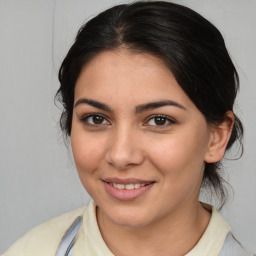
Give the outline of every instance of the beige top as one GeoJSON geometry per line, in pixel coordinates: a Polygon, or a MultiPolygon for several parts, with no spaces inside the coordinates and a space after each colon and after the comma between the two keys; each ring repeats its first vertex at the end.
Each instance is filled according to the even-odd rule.
{"type": "MultiPolygon", "coordinates": [[[[88,207],[84,207],[67,213],[50,220],[31,230],[10,247],[2,256],[51,256],[55,255],[56,251],[65,232],[77,217],[83,215],[83,222],[78,234],[78,236],[74,246],[74,251],[73,256],[83,256],[87,255],[94,256],[114,256],[108,248],[101,235],[96,218],[96,207],[94,201],[91,201],[88,207]]],[[[229,225],[212,206],[212,215],[208,227],[195,247],[187,254],[184,256],[218,256],[226,238],[231,229],[229,225]]]]}

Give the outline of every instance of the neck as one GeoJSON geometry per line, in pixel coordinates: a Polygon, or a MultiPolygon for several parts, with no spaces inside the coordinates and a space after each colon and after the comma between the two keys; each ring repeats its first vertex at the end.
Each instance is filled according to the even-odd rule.
{"type": "Polygon", "coordinates": [[[104,213],[98,209],[97,216],[99,227],[103,238],[108,247],[114,255],[119,256],[137,255],[158,256],[178,256],[187,254],[197,243],[203,234],[210,220],[210,213],[202,207],[201,203],[197,202],[196,203],[186,204],[178,210],[168,215],[153,223],[143,227],[133,228],[116,225],[104,215],[104,213]]]}

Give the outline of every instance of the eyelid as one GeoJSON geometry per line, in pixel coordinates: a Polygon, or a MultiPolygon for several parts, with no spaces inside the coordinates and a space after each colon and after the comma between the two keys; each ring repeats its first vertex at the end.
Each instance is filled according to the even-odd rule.
{"type": "Polygon", "coordinates": [[[100,116],[101,117],[109,123],[107,124],[111,124],[111,123],[108,118],[104,115],[99,113],[88,113],[90,114],[82,115],[83,116],[78,119],[86,125],[89,126],[98,126],[107,125],[105,124],[91,124],[87,122],[85,122],[89,119],[88,118],[96,116],[100,116]]]}
{"type": "MultiPolygon", "coordinates": [[[[150,116],[143,122],[144,127],[145,126],[148,126],[162,128],[169,126],[178,122],[173,118],[169,116],[162,114],[155,114],[150,116]],[[161,125],[149,125],[148,122],[153,119],[159,117],[166,118],[167,124],[161,125]]],[[[108,125],[112,124],[111,123],[109,120],[109,118],[102,114],[98,113],[90,113],[88,114],[82,115],[79,119],[83,124],[89,126],[98,127],[108,125]],[[88,122],[87,121],[90,117],[94,117],[95,116],[99,116],[103,118],[107,123],[99,124],[91,124],[88,122]]]]}
{"type": "Polygon", "coordinates": [[[170,125],[178,123],[177,122],[177,121],[169,116],[161,114],[154,114],[156,115],[152,115],[148,117],[144,123],[146,124],[147,123],[152,119],[157,117],[161,117],[166,119],[169,123],[161,126],[162,125],[157,126],[157,125],[147,125],[150,126],[156,126],[159,128],[163,127],[161,128],[163,128],[170,125]]]}

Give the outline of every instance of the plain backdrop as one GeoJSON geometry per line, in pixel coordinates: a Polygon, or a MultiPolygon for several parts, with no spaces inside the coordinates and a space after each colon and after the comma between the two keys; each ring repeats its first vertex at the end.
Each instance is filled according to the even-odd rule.
{"type": "MultiPolygon", "coordinates": [[[[58,123],[60,112],[59,108],[54,105],[54,96],[58,87],[57,72],[62,60],[73,41],[78,28],[86,21],[105,9],[119,3],[126,3],[130,1],[103,0],[0,0],[0,254],[4,251],[19,237],[32,227],[55,216],[88,203],[90,198],[80,184],[72,158],[71,150],[64,145],[58,123]]],[[[227,47],[238,70],[241,81],[241,88],[237,103],[236,111],[243,121],[245,128],[245,149],[243,157],[236,161],[226,161],[225,168],[226,177],[234,190],[234,196],[225,207],[222,213],[232,226],[234,234],[249,249],[256,252],[256,152],[256,100],[256,70],[256,0],[179,0],[173,2],[186,5],[197,11],[216,25],[222,33],[226,41],[227,47]]]]}

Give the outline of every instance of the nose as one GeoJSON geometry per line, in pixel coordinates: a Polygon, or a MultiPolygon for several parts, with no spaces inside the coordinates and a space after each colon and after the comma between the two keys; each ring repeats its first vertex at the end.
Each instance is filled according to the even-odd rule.
{"type": "Polygon", "coordinates": [[[121,128],[114,132],[111,137],[109,142],[109,146],[106,155],[106,160],[109,164],[113,166],[119,170],[125,170],[133,166],[142,164],[145,158],[145,154],[142,148],[139,138],[140,137],[137,131],[132,131],[132,129],[126,128],[121,128]]]}

